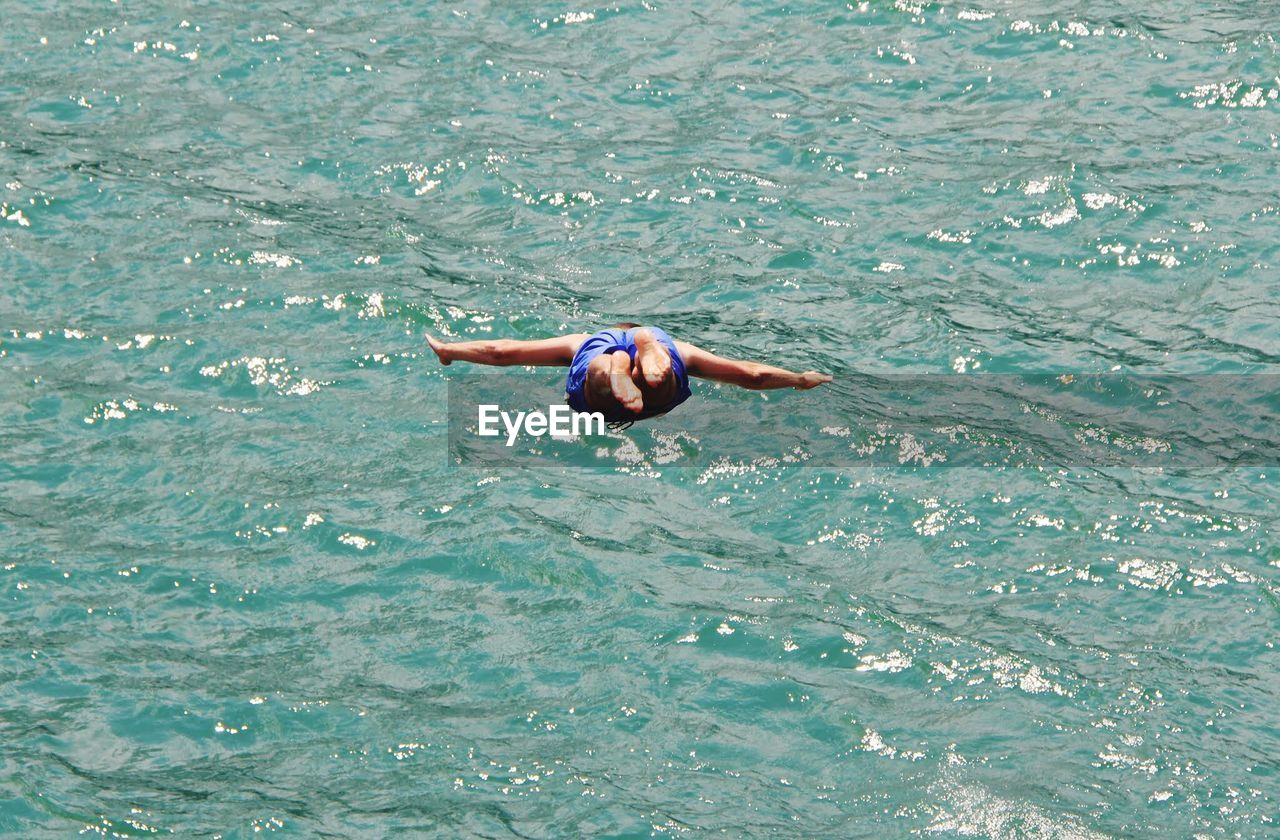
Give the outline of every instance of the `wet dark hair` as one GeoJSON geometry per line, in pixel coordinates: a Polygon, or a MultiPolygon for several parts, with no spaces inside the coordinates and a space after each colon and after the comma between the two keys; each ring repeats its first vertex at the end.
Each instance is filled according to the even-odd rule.
{"type": "Polygon", "coordinates": [[[626,330],[638,328],[642,325],[641,324],[630,322],[621,322],[614,325],[612,328],[626,330]]]}

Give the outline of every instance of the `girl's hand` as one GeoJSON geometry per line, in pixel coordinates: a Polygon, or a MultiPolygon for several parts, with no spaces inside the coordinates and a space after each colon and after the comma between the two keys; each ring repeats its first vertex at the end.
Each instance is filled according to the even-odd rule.
{"type": "Polygon", "coordinates": [[[832,375],[822,373],[815,371],[806,371],[800,375],[800,382],[793,387],[798,390],[806,390],[811,389],[821,384],[832,382],[832,375]]]}

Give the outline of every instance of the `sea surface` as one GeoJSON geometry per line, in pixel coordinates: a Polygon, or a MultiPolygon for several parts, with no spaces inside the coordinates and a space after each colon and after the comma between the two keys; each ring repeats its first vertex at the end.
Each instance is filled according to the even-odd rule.
{"type": "MultiPolygon", "coordinates": [[[[1280,463],[1187,468],[1003,462],[986,467],[788,462],[762,438],[759,458],[692,469],[665,465],[637,425],[639,459],[595,469],[554,464],[464,466],[448,459],[447,379],[423,338],[535,338],[641,320],[720,353],[834,374],[829,388],[766,396],[810,413],[857,375],[1274,374],[1280,372],[1280,117],[1274,3],[860,2],[383,3],[4,2],[0,1],[0,836],[252,837],[1273,837],[1280,833],[1280,550],[1275,539],[1280,463]]],[[[686,407],[740,431],[745,394],[702,383],[686,407]]]]}

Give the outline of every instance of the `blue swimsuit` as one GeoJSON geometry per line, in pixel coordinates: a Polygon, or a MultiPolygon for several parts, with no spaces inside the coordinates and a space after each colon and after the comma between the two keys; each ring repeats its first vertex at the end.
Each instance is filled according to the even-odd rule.
{"type": "MultiPolygon", "coordinates": [[[[634,335],[638,327],[629,330],[609,329],[599,331],[585,340],[577,351],[571,363],[566,381],[566,398],[569,405],[577,412],[591,412],[596,410],[587,405],[585,393],[588,367],[591,361],[603,353],[611,353],[617,350],[625,350],[634,361],[637,350],[634,335]]],[[[671,401],[664,406],[653,408],[646,406],[640,414],[633,413],[620,406],[603,413],[608,422],[622,422],[640,420],[666,413],[690,397],[691,393],[684,361],[674,342],[665,331],[656,327],[644,327],[667,348],[671,358],[672,368],[676,380],[677,392],[671,401]]]]}

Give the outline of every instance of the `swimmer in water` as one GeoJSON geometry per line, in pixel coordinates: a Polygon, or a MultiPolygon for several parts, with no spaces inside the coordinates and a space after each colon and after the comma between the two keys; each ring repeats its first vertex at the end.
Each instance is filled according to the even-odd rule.
{"type": "Polygon", "coordinates": [[[486,340],[445,343],[428,334],[426,339],[442,364],[463,361],[488,365],[568,366],[566,401],[577,412],[601,412],[607,421],[623,423],[663,415],[690,397],[689,376],[695,376],[755,390],[786,388],[806,390],[831,381],[832,376],[814,371],[799,373],[760,363],[723,358],[686,342],[674,340],[659,327],[622,323],[593,334],[580,333],[539,340],[486,340]]]}

